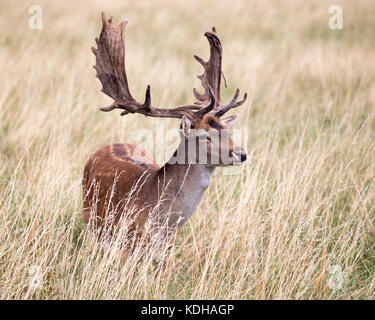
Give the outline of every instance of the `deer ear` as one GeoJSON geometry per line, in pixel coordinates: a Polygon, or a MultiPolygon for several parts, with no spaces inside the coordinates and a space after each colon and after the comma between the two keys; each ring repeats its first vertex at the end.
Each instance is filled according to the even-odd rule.
{"type": "Polygon", "coordinates": [[[222,124],[226,126],[228,129],[232,127],[236,121],[237,119],[237,115],[234,115],[230,116],[221,120],[222,124]]]}
{"type": "Polygon", "coordinates": [[[187,137],[191,131],[191,123],[190,119],[185,116],[183,116],[182,119],[182,125],[181,123],[182,128],[182,132],[185,137],[187,137]]]}

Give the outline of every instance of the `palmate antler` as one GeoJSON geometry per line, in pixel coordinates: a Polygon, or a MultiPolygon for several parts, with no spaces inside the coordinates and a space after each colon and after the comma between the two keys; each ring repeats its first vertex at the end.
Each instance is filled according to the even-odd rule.
{"type": "Polygon", "coordinates": [[[193,92],[198,101],[196,105],[202,105],[207,104],[210,99],[211,91],[210,89],[212,89],[215,99],[214,105],[211,104],[196,112],[197,115],[202,116],[208,112],[212,112],[215,116],[219,117],[225,114],[229,110],[243,104],[247,98],[247,93],[245,93],[242,100],[238,101],[239,89],[237,89],[235,95],[228,105],[222,105],[221,102],[220,92],[222,70],[221,72],[222,49],[221,42],[217,35],[215,26],[212,31],[204,33],[210,45],[210,57],[207,62],[194,54],[194,58],[204,67],[204,73],[198,77],[201,81],[203,87],[205,91],[204,94],[200,94],[194,87],[193,92]]]}
{"type": "Polygon", "coordinates": [[[215,27],[212,31],[205,34],[209,41],[211,49],[211,54],[208,63],[196,56],[195,57],[203,66],[205,70],[204,74],[199,77],[205,90],[205,94],[199,94],[194,88],[194,94],[198,100],[194,105],[186,105],[169,109],[163,109],[152,106],[151,102],[150,85],[147,86],[144,104],[137,102],[132,96],[129,89],[126,73],[125,64],[125,44],[124,44],[126,20],[118,24],[113,23],[113,17],[107,20],[105,14],[102,12],[102,30],[99,39],[96,37],[97,48],[91,48],[96,57],[96,64],[94,67],[97,72],[97,76],[102,84],[102,91],[115,100],[110,106],[101,108],[101,110],[107,112],[116,109],[123,109],[121,115],[125,115],[129,113],[138,113],[153,117],[181,118],[184,116],[191,118],[200,118],[205,114],[209,112],[213,112],[218,116],[222,115],[230,109],[244,103],[246,99],[246,93],[243,100],[237,101],[239,92],[238,88],[235,96],[229,104],[225,106],[221,106],[220,99],[221,59],[222,52],[221,44],[216,34],[215,27]]]}

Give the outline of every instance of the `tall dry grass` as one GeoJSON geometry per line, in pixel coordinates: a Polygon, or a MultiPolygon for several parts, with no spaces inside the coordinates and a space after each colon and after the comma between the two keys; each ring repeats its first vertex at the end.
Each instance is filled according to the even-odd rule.
{"type": "MultiPolygon", "coordinates": [[[[205,2],[147,1],[94,1],[87,3],[72,1],[39,1],[44,10],[44,27],[41,32],[28,29],[28,8],[34,1],[0,1],[0,78],[0,298],[5,299],[188,299],[192,298],[261,299],[375,299],[375,148],[375,88],[374,1],[340,1],[344,14],[344,30],[329,30],[328,23],[330,1],[209,1],[205,2]],[[116,21],[127,19],[127,67],[132,91],[141,100],[147,83],[152,85],[153,99],[157,105],[171,106],[192,101],[191,89],[200,85],[195,75],[201,73],[201,68],[192,58],[192,54],[208,57],[208,45],[202,34],[215,24],[222,39],[224,51],[223,70],[229,84],[222,97],[228,100],[236,87],[247,91],[251,98],[238,112],[241,117],[236,127],[246,129],[246,147],[250,156],[239,175],[224,175],[222,169],[218,169],[209,190],[195,215],[182,229],[174,249],[168,278],[163,280],[147,258],[137,262],[137,253],[123,263],[116,243],[102,251],[83,227],[81,216],[81,182],[83,167],[90,154],[102,145],[117,142],[132,142],[132,133],[140,127],[154,130],[157,120],[134,115],[121,118],[116,114],[102,114],[97,109],[111,100],[102,94],[93,69],[94,57],[90,50],[99,31],[101,10],[114,15],[116,21]]],[[[178,121],[164,120],[166,128],[178,127],[178,121]]]]}

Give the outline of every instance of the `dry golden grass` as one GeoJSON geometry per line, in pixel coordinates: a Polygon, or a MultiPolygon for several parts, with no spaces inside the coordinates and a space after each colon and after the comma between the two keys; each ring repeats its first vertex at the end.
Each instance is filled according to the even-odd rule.
{"type": "MultiPolygon", "coordinates": [[[[28,29],[28,8],[34,1],[0,1],[0,59],[1,79],[0,104],[0,299],[191,299],[235,299],[375,299],[375,106],[375,21],[373,1],[340,1],[344,14],[344,30],[329,30],[328,23],[330,1],[199,1],[93,1],[89,3],[74,1],[37,1],[44,8],[44,27],[41,32],[28,29]],[[132,90],[138,99],[142,99],[147,82],[151,84],[154,104],[168,106],[192,102],[192,87],[200,87],[196,76],[202,70],[192,57],[193,53],[207,58],[209,46],[202,34],[214,24],[217,28],[224,47],[223,70],[228,81],[223,97],[229,99],[235,88],[239,87],[250,94],[250,101],[238,111],[241,117],[235,127],[245,129],[250,158],[242,168],[240,175],[228,176],[218,169],[208,192],[195,215],[182,229],[173,253],[171,271],[167,279],[161,279],[147,258],[136,264],[136,255],[122,264],[116,245],[101,252],[95,242],[83,227],[80,213],[82,172],[86,159],[100,146],[116,142],[132,142],[132,132],[139,127],[154,129],[159,120],[134,115],[120,118],[118,114],[99,113],[98,107],[111,101],[100,92],[100,86],[93,69],[94,57],[90,50],[99,31],[101,10],[114,15],[116,20],[129,19],[127,30],[127,67],[132,90]],[[34,272],[40,272],[43,280],[40,289],[29,284],[34,272]]],[[[178,127],[178,121],[164,120],[166,128],[178,127]]]]}

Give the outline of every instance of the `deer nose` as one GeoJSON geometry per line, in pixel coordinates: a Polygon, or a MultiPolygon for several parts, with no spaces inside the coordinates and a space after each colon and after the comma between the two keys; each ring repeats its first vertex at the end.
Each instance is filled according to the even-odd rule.
{"type": "Polygon", "coordinates": [[[233,152],[236,157],[242,162],[246,161],[247,157],[247,154],[241,149],[236,149],[238,150],[234,150],[233,152]]]}

